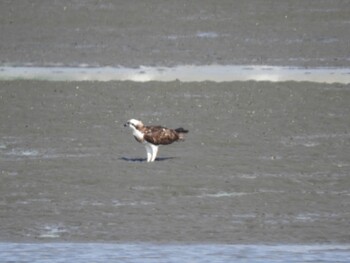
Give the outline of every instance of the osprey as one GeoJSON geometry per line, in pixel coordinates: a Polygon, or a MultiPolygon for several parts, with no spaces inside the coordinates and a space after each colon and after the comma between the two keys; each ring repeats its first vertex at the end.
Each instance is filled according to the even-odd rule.
{"type": "Polygon", "coordinates": [[[183,128],[171,129],[160,126],[145,126],[141,121],[133,119],[128,120],[123,126],[131,128],[133,135],[137,141],[145,145],[147,153],[147,162],[153,162],[156,158],[158,151],[159,145],[167,145],[179,140],[184,140],[184,134],[189,132],[183,128]]]}

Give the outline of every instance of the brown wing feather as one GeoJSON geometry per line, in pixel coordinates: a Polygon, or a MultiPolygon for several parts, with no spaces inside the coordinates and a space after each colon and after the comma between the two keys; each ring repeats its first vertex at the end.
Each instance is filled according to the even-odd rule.
{"type": "Polygon", "coordinates": [[[159,126],[152,126],[148,127],[144,127],[144,139],[148,142],[157,145],[163,145],[170,144],[178,140],[179,136],[177,132],[171,129],[159,126]]]}

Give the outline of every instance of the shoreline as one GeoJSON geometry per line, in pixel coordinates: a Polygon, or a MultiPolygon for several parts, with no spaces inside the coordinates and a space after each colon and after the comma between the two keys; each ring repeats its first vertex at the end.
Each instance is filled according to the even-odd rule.
{"type": "Polygon", "coordinates": [[[71,81],[125,81],[144,82],[155,81],[168,82],[172,81],[193,82],[211,81],[216,82],[245,81],[258,81],[281,82],[292,81],[301,82],[305,81],[319,83],[333,83],[350,84],[350,68],[326,67],[317,67],[311,68],[284,66],[283,67],[266,65],[262,66],[258,65],[203,65],[199,66],[193,65],[181,65],[174,67],[161,67],[141,66],[137,68],[115,67],[90,67],[84,65],[80,67],[66,67],[62,66],[56,67],[0,67],[0,81],[27,80],[71,81]]]}

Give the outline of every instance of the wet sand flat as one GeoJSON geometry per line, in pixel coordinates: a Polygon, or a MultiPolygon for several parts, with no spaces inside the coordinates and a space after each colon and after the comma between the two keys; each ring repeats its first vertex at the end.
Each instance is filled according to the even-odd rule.
{"type": "MultiPolygon", "coordinates": [[[[52,242],[189,243],[283,244],[350,243],[350,213],[350,133],[350,85],[285,81],[269,82],[183,82],[179,81],[138,83],[127,81],[58,81],[15,80],[0,82],[0,242],[52,242]],[[156,163],[145,163],[145,150],[122,125],[130,118],[138,118],[148,124],[159,124],[174,128],[181,126],[190,130],[187,141],[161,148],[156,163]]],[[[143,65],[153,68],[193,65],[247,65],[294,66],[302,68],[350,68],[349,49],[349,2],[340,0],[310,1],[199,1],[83,1],[14,1],[0,2],[0,66],[82,68],[116,67],[141,69],[143,65]]]]}
{"type": "Polygon", "coordinates": [[[350,133],[350,86],[341,84],[325,84],[286,82],[277,83],[261,82],[194,83],[168,82],[153,82],[141,83],[116,81],[104,82],[18,81],[1,81],[0,98],[0,167],[1,183],[0,216],[1,220],[0,233],[1,241],[11,241],[152,242],[292,243],[346,243],[350,241],[349,229],[350,179],[350,133]],[[190,130],[186,141],[160,148],[158,161],[151,164],[144,162],[145,150],[122,125],[129,118],[138,118],[149,124],[160,124],[174,128],[182,126],[190,130]]]}

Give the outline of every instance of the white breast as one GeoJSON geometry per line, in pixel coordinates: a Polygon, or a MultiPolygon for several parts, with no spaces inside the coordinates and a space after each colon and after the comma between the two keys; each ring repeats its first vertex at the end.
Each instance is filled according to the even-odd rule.
{"type": "Polygon", "coordinates": [[[133,134],[138,140],[143,141],[144,134],[138,130],[137,129],[133,129],[133,134]]]}

